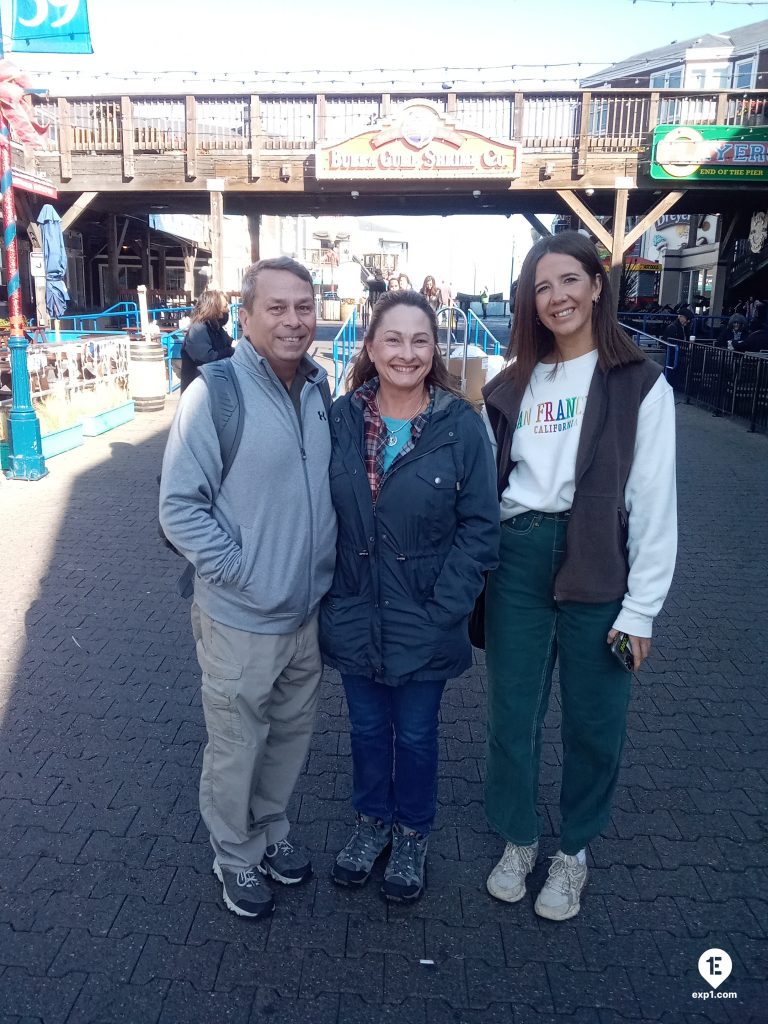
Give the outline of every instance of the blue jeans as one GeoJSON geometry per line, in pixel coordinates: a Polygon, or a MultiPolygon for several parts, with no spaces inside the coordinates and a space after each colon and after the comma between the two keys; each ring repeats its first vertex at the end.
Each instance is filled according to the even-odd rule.
{"type": "Polygon", "coordinates": [[[357,812],[390,823],[394,821],[423,835],[428,834],[434,821],[437,803],[438,736],[438,712],[446,680],[417,681],[394,687],[383,685],[366,676],[341,675],[349,710],[353,775],[353,806],[357,812]]]}

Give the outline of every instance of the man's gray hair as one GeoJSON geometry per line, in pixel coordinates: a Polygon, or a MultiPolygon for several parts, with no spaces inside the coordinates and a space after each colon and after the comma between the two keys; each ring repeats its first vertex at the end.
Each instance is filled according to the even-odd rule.
{"type": "Polygon", "coordinates": [[[314,285],[312,277],[306,267],[289,257],[279,257],[270,259],[265,259],[251,265],[245,272],[242,283],[240,301],[241,306],[249,312],[252,312],[258,276],[264,271],[270,270],[287,271],[309,284],[310,288],[314,293],[314,285]]]}

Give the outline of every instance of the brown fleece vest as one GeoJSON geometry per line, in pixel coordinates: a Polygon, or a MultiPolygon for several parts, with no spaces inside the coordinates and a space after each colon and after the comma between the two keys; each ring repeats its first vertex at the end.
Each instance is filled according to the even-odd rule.
{"type": "MultiPolygon", "coordinates": [[[[624,492],[633,457],[639,408],[661,373],[659,365],[645,359],[605,372],[596,366],[591,382],[577,451],[574,498],[567,530],[565,558],[555,581],[555,599],[600,603],[622,599],[626,592],[628,569],[628,516],[624,498],[624,492]]],[[[483,391],[487,411],[497,442],[497,475],[499,500],[505,489],[514,464],[509,456],[522,398],[516,391],[514,377],[500,374],[487,384],[483,391]]]]}

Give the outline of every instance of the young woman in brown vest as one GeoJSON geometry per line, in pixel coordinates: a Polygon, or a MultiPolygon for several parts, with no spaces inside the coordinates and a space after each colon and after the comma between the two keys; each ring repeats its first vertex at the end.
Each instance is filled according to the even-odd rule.
{"type": "Polygon", "coordinates": [[[555,663],[559,661],[562,755],[560,842],[534,909],[540,916],[561,921],[577,914],[587,874],[586,847],[607,825],[624,742],[631,678],[609,646],[619,631],[628,635],[636,671],[650,652],[653,619],[662,606],[672,578],[676,549],[674,401],[672,391],[660,372],[624,334],[615,315],[607,277],[592,241],[574,231],[543,238],[526,257],[519,279],[511,347],[515,360],[485,388],[486,416],[496,447],[502,534],[499,568],[489,576],[486,604],[489,739],[486,793],[487,819],[507,842],[503,855],[487,880],[488,891],[498,899],[513,903],[525,896],[525,881],[538,855],[539,824],[536,809],[542,731],[555,663]]]}

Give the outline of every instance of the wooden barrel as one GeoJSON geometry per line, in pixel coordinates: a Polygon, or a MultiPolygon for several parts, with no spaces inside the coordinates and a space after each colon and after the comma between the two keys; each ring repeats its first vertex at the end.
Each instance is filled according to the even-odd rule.
{"type": "Polygon", "coordinates": [[[136,333],[131,338],[129,348],[129,382],[131,396],[134,402],[136,412],[155,412],[163,410],[167,391],[164,348],[160,342],[136,333]]]}

